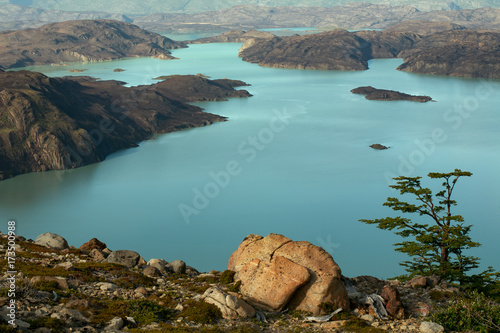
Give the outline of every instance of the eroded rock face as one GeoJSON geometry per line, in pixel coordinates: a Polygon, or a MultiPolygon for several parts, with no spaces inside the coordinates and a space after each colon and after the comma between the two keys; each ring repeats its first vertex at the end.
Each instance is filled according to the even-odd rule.
{"type": "Polygon", "coordinates": [[[254,235],[247,236],[230,258],[227,269],[237,272],[235,280],[242,280],[241,292],[245,299],[257,307],[277,312],[285,306],[318,314],[322,313],[318,306],[322,303],[332,303],[335,307],[349,308],[349,301],[345,287],[341,279],[341,270],[330,255],[323,249],[308,242],[295,242],[281,235],[271,234],[265,237],[254,235]]]}
{"type": "Polygon", "coordinates": [[[281,311],[288,303],[299,287],[303,286],[311,277],[307,269],[281,256],[273,256],[270,261],[257,259],[254,259],[246,264],[238,273],[238,277],[242,282],[240,290],[248,302],[257,307],[270,311],[281,311]]]}

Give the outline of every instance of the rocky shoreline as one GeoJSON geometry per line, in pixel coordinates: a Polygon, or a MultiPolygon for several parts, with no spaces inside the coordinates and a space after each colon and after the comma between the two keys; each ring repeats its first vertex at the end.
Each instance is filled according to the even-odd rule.
{"type": "Polygon", "coordinates": [[[0,332],[142,332],[244,332],[405,332],[442,332],[442,326],[430,322],[426,317],[461,291],[434,277],[417,277],[405,283],[396,280],[386,281],[370,276],[350,278],[344,277],[330,255],[322,249],[307,242],[295,242],[281,235],[271,234],[265,237],[249,234],[228,260],[228,271],[201,273],[180,260],[168,262],[163,259],[152,259],[147,262],[137,252],[124,250],[112,251],[102,242],[94,238],[78,248],[70,247],[64,237],[46,232],[34,241],[18,236],[0,235],[0,250],[6,257],[2,262],[2,267],[6,267],[8,256],[15,252],[15,269],[17,274],[4,273],[1,279],[3,295],[0,299],[0,332]],[[13,298],[15,302],[15,328],[7,323],[12,319],[10,307],[13,298]],[[6,293],[15,279],[15,295],[6,293]],[[322,314],[331,313],[341,305],[342,310],[322,318],[322,314]],[[373,306],[373,300],[378,300],[382,306],[373,306]],[[298,288],[291,288],[291,282],[298,288]],[[277,299],[284,302],[278,305],[277,299]]]}

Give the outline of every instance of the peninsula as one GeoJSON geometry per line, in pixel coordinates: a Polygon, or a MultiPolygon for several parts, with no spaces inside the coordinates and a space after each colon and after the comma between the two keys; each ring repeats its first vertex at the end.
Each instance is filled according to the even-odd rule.
{"type": "Polygon", "coordinates": [[[230,97],[247,97],[252,96],[245,90],[235,90],[234,86],[245,85],[243,82],[223,79],[214,81],[196,76],[177,76],[150,86],[126,87],[120,81],[101,81],[88,77],[49,78],[43,74],[27,71],[0,71],[0,180],[20,174],[31,172],[74,168],[101,161],[108,155],[119,150],[136,146],[139,142],[149,138],[155,133],[165,133],[193,127],[205,126],[215,122],[224,121],[224,117],[204,112],[201,108],[185,103],[193,101],[223,101],[230,97]]]}

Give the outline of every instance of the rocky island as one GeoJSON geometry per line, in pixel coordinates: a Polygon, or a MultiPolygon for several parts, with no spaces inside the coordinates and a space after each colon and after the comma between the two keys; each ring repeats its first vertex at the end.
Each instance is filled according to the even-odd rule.
{"type": "Polygon", "coordinates": [[[59,170],[78,167],[103,160],[108,155],[121,149],[135,147],[139,142],[149,138],[155,133],[165,133],[187,128],[203,126],[226,119],[223,117],[204,112],[198,107],[185,103],[195,101],[223,101],[230,97],[247,97],[252,96],[245,90],[235,90],[234,86],[245,85],[242,81],[226,80],[210,80],[196,76],[178,76],[149,86],[125,87],[123,82],[113,81],[101,81],[88,77],[49,78],[43,74],[27,71],[5,72],[0,70],[0,180],[19,174],[36,171],[59,170]]]}
{"type": "Polygon", "coordinates": [[[0,67],[5,69],[35,65],[56,64],[70,62],[92,62],[113,60],[126,57],[147,56],[163,59],[174,59],[169,50],[186,47],[184,43],[176,42],[158,34],[143,30],[132,24],[119,21],[107,20],[80,20],[49,24],[36,29],[30,29],[0,33],[0,67]]]}
{"type": "Polygon", "coordinates": [[[0,299],[0,331],[7,332],[123,332],[239,333],[280,332],[395,332],[404,333],[443,332],[443,327],[429,320],[429,314],[446,306],[449,300],[464,293],[436,276],[425,277],[419,275],[404,283],[397,280],[385,281],[372,276],[346,277],[330,254],[320,247],[305,241],[294,241],[282,235],[270,234],[265,237],[254,235],[247,236],[229,258],[226,270],[201,273],[181,260],[150,259],[146,261],[138,252],[127,250],[110,250],[104,242],[94,238],[78,247],[70,246],[62,236],[47,232],[33,240],[18,236],[0,235],[0,252],[5,255],[10,245],[16,244],[16,270],[20,273],[1,277],[3,283],[11,283],[15,278],[15,320],[9,316],[10,300],[6,292],[0,299]]]}
{"type": "Polygon", "coordinates": [[[368,60],[380,58],[404,58],[404,63],[397,69],[417,73],[466,77],[500,78],[500,33],[496,32],[465,30],[456,30],[439,32],[424,36],[408,32],[386,31],[368,31],[350,32],[340,29],[312,35],[268,38],[256,38],[248,39],[240,49],[239,55],[243,60],[268,67],[329,70],[368,70],[368,60]]]}
{"type": "Polygon", "coordinates": [[[379,89],[369,86],[364,86],[366,87],[361,87],[351,90],[351,93],[365,95],[365,98],[369,100],[388,101],[411,101],[424,103],[432,100],[432,98],[428,96],[417,96],[399,92],[398,91],[379,89]]]}

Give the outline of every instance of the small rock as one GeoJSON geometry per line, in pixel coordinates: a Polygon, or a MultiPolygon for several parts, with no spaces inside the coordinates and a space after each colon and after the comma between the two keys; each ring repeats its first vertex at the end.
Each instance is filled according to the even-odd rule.
{"type": "Polygon", "coordinates": [[[73,263],[69,262],[63,262],[65,263],[61,263],[56,266],[59,267],[60,267],[66,270],[70,270],[74,268],[74,267],[73,263]]]}
{"type": "Polygon", "coordinates": [[[108,256],[109,255],[100,250],[96,249],[92,249],[89,254],[89,255],[93,260],[98,261],[104,261],[108,256]]]}
{"type": "Polygon", "coordinates": [[[120,288],[116,285],[116,284],[104,282],[101,282],[96,284],[99,288],[100,290],[105,291],[115,291],[120,288]]]}
{"type": "Polygon", "coordinates": [[[371,323],[375,321],[375,317],[374,316],[369,314],[364,314],[366,315],[362,315],[360,318],[371,323]]]}
{"type": "Polygon", "coordinates": [[[388,314],[396,318],[400,319],[404,318],[404,313],[403,304],[400,297],[398,289],[392,285],[385,285],[380,296],[385,300],[386,304],[386,309],[388,314]]]}
{"type": "Polygon", "coordinates": [[[118,317],[114,317],[105,328],[106,331],[119,330],[123,328],[124,326],[124,321],[122,318],[118,317]]]}
{"type": "Polygon", "coordinates": [[[137,288],[136,288],[134,292],[137,293],[144,295],[147,295],[148,294],[147,290],[143,287],[139,287],[137,288]]]}
{"type": "Polygon", "coordinates": [[[185,274],[186,272],[186,264],[184,261],[180,260],[175,260],[170,263],[170,266],[175,273],[180,274],[185,274]]]}
{"type": "Polygon", "coordinates": [[[147,276],[154,277],[158,277],[162,276],[161,272],[156,268],[151,266],[145,266],[147,267],[143,270],[143,274],[147,276]]]}
{"type": "Polygon", "coordinates": [[[444,327],[436,323],[432,322],[422,322],[420,326],[420,332],[423,333],[439,333],[444,332],[444,327]]]}
{"type": "Polygon", "coordinates": [[[236,297],[228,294],[216,287],[211,287],[203,294],[202,298],[205,302],[216,305],[221,311],[225,319],[235,319],[239,317],[247,318],[255,316],[255,309],[243,300],[236,297]]]}
{"type": "Polygon", "coordinates": [[[35,241],[35,244],[43,246],[54,249],[61,250],[68,249],[69,247],[67,242],[64,238],[59,235],[52,233],[47,232],[38,236],[35,241]]]}
{"type": "Polygon", "coordinates": [[[184,306],[182,304],[178,304],[175,308],[176,311],[182,311],[184,310],[184,306]]]}

